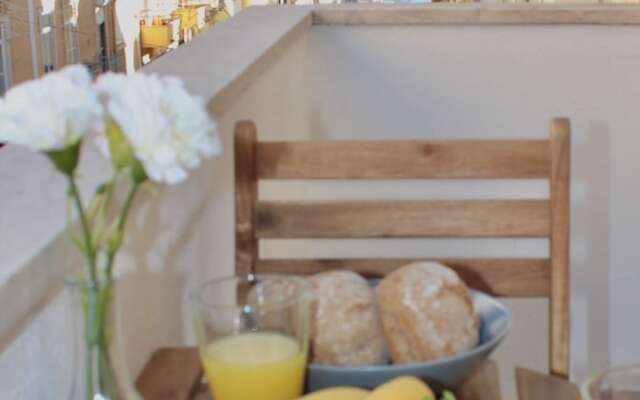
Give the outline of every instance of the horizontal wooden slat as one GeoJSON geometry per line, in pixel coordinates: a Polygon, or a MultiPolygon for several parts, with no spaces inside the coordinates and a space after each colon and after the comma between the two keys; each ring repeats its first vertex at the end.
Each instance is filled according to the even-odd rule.
{"type": "Polygon", "coordinates": [[[550,224],[548,200],[478,200],[438,201],[362,201],[316,202],[275,201],[258,203],[256,215],[256,237],[261,238],[367,238],[424,237],[548,237],[550,224]]]}
{"type": "Polygon", "coordinates": [[[291,142],[262,142],[258,144],[258,179],[417,179],[424,178],[439,179],[478,178],[544,178],[549,176],[549,145],[547,140],[472,140],[420,141],[323,141],[291,142]]]}
{"type": "MultiPolygon", "coordinates": [[[[549,260],[540,258],[472,258],[466,259],[444,258],[446,259],[431,259],[452,267],[466,282],[471,287],[496,296],[513,297],[547,297],[549,293],[550,283],[549,260]]],[[[394,270],[419,259],[262,259],[257,262],[257,271],[261,273],[279,273],[308,275],[329,270],[351,270],[369,278],[381,278],[394,270]]]]}

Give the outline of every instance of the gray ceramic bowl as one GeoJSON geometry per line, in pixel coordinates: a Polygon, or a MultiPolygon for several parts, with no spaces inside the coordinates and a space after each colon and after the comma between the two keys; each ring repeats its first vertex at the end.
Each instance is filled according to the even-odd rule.
{"type": "Polygon", "coordinates": [[[364,367],[338,367],[309,363],[307,373],[307,390],[313,391],[329,387],[342,386],[354,386],[366,388],[373,388],[393,378],[404,375],[413,375],[421,378],[431,385],[436,391],[443,389],[453,389],[457,387],[481,364],[503,339],[509,330],[511,318],[509,310],[502,304],[494,298],[481,292],[470,290],[480,321],[480,338],[479,345],[472,350],[450,357],[429,362],[407,364],[370,366],[364,367]]]}

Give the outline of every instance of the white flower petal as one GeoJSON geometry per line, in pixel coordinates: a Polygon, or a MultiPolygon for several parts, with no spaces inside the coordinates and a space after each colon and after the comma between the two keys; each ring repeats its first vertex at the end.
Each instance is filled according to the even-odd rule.
{"type": "Polygon", "coordinates": [[[154,148],[152,154],[152,160],[155,165],[162,168],[171,168],[177,164],[177,156],[176,152],[169,144],[165,143],[161,143],[154,148]]]}
{"type": "Polygon", "coordinates": [[[73,144],[86,134],[102,129],[103,108],[91,83],[91,77],[86,67],[75,65],[47,74],[43,78],[18,85],[9,90],[0,105],[0,141],[22,145],[38,151],[58,150],[73,144]]]}
{"type": "Polygon", "coordinates": [[[95,84],[106,107],[108,116],[119,125],[133,149],[137,159],[142,163],[150,179],[171,184],[179,182],[187,177],[187,169],[194,169],[200,165],[203,157],[208,157],[220,153],[221,147],[215,123],[209,117],[204,99],[189,94],[180,78],[170,77],[161,78],[156,75],[138,73],[129,76],[110,74],[102,75],[95,84]]]}
{"type": "Polygon", "coordinates": [[[164,171],[164,179],[166,183],[171,184],[175,184],[180,182],[186,179],[188,175],[184,169],[177,166],[169,168],[164,171]]]}

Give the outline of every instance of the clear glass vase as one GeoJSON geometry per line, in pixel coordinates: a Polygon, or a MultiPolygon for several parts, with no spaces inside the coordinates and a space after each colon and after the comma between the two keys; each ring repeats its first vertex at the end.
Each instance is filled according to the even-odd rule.
{"type": "Polygon", "coordinates": [[[66,291],[69,302],[72,324],[73,355],[72,381],[68,400],[138,400],[143,399],[133,387],[125,360],[122,345],[118,314],[117,293],[118,285],[117,280],[103,282],[96,286],[83,279],[69,278],[66,282],[66,291]]]}

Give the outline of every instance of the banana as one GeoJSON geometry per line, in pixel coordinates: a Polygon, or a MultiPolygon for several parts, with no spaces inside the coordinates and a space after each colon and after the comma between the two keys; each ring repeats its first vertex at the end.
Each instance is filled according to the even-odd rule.
{"type": "Polygon", "coordinates": [[[297,400],[437,400],[430,388],[421,380],[415,377],[409,376],[402,376],[394,379],[378,387],[372,392],[363,389],[348,387],[340,387],[321,390],[307,395],[300,398],[297,400]]]}
{"type": "Polygon", "coordinates": [[[337,387],[335,388],[325,389],[309,394],[298,399],[299,400],[364,400],[368,396],[370,392],[366,390],[357,388],[347,387],[337,387]]]}
{"type": "Polygon", "coordinates": [[[407,376],[402,376],[394,379],[380,386],[376,389],[367,397],[363,400],[420,400],[431,399],[435,400],[436,398],[430,388],[421,380],[415,377],[407,376]]]}

